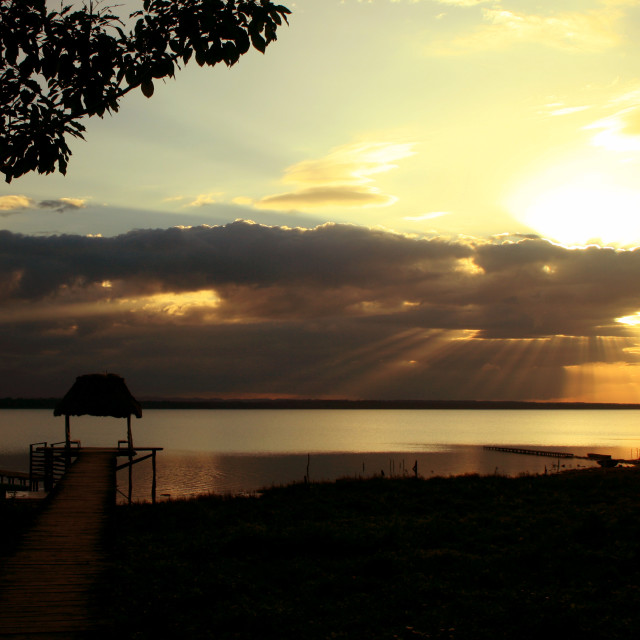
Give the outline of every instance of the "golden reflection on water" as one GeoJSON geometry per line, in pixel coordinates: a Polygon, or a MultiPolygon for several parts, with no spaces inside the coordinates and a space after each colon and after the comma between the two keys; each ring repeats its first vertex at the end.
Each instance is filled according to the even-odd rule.
{"type": "MultiPolygon", "coordinates": [[[[637,428],[638,411],[568,410],[495,411],[417,410],[251,410],[150,410],[132,424],[135,445],[164,448],[157,456],[157,496],[163,499],[194,496],[200,494],[254,492],[266,487],[304,481],[306,475],[312,481],[333,480],[344,477],[396,476],[411,475],[416,460],[420,477],[456,475],[466,473],[515,475],[552,472],[557,459],[503,453],[484,449],[483,444],[574,452],[585,456],[587,452],[604,453],[627,460],[638,456],[640,445],[637,428]]],[[[0,412],[0,469],[29,471],[29,443],[60,441],[64,435],[64,421],[47,410],[8,410],[0,412]]],[[[126,421],[85,417],[72,419],[72,437],[81,439],[84,446],[113,446],[125,433],[126,421]]],[[[151,495],[151,461],[145,461],[133,467],[134,500],[148,500],[151,495]]],[[[561,460],[566,469],[594,463],[578,460],[561,460]]],[[[127,472],[118,473],[119,489],[127,495],[127,472]]]]}
{"type": "MultiPolygon", "coordinates": [[[[304,481],[307,476],[311,482],[332,481],[343,478],[366,478],[374,476],[407,477],[414,475],[413,466],[417,462],[418,476],[425,478],[473,473],[484,475],[497,474],[507,476],[516,476],[524,473],[539,474],[598,466],[594,462],[579,459],[531,456],[492,451],[479,446],[453,446],[437,452],[339,453],[268,455],[209,454],[189,452],[163,452],[158,455],[157,470],[157,494],[159,500],[186,498],[206,494],[251,494],[269,487],[304,481]]],[[[143,463],[134,467],[134,501],[149,501],[151,493],[151,466],[143,463]]],[[[546,449],[585,455],[589,452],[613,454],[614,457],[629,458],[630,452],[621,448],[554,447],[546,449]]],[[[119,501],[124,503],[127,490],[127,477],[123,471],[117,476],[121,493],[119,501]]]]}

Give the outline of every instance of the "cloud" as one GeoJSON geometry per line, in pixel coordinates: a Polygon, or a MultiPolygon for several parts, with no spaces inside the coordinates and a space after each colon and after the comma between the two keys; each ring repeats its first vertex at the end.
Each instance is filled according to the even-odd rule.
{"type": "Polygon", "coordinates": [[[586,130],[597,130],[592,139],[592,145],[620,152],[633,152],[640,151],[640,109],[634,106],[619,111],[613,115],[599,120],[585,127],[586,130]]]}
{"type": "MultiPolygon", "coordinates": [[[[496,0],[432,0],[440,4],[443,4],[451,6],[470,7],[489,2],[495,3],[496,0]]],[[[420,2],[422,0],[409,0],[409,2],[414,3],[420,2]]],[[[403,0],[391,0],[391,2],[400,2],[403,0]]]]}
{"type": "Polygon", "coordinates": [[[592,247],[582,251],[563,248],[538,238],[498,238],[493,241],[423,239],[349,225],[326,224],[314,229],[286,229],[239,221],[225,226],[142,230],[111,238],[70,236],[32,237],[0,232],[1,301],[6,319],[18,307],[89,304],[105,304],[109,312],[127,308],[127,313],[146,312],[167,293],[176,296],[174,307],[181,307],[180,296],[197,296],[181,299],[187,312],[181,314],[183,321],[198,320],[198,296],[203,293],[208,316],[213,311],[220,322],[269,321],[283,317],[291,319],[345,315],[351,317],[384,317],[386,322],[403,324],[410,317],[420,326],[454,330],[473,330],[484,336],[526,338],[556,335],[621,335],[625,329],[614,319],[638,312],[636,274],[640,266],[640,251],[617,251],[592,247]]]}
{"type": "Polygon", "coordinates": [[[7,196],[0,196],[0,216],[5,216],[12,215],[21,211],[38,208],[45,209],[50,209],[60,213],[70,210],[76,210],[86,207],[86,200],[77,198],[61,198],[53,200],[43,200],[38,202],[31,198],[21,195],[9,195],[7,196]]]}
{"type": "Polygon", "coordinates": [[[398,200],[395,196],[381,193],[379,189],[371,184],[375,175],[397,168],[397,161],[414,155],[413,143],[385,143],[373,142],[347,145],[335,149],[321,159],[301,161],[286,170],[282,181],[286,184],[293,184],[297,187],[287,192],[267,196],[253,202],[254,207],[289,210],[293,208],[351,207],[389,206],[398,200]]]}
{"type": "Polygon", "coordinates": [[[357,143],[336,148],[325,157],[318,160],[311,160],[303,161],[287,169],[285,173],[284,182],[297,183],[348,184],[359,183],[369,180],[369,176],[385,172],[397,168],[396,161],[415,155],[413,149],[415,145],[411,143],[373,143],[357,143]]]}
{"type": "Polygon", "coordinates": [[[590,362],[638,364],[637,339],[629,322],[640,310],[640,251],[603,249],[570,250],[535,237],[504,236],[492,240],[421,238],[350,225],[327,224],[311,229],[271,227],[240,221],[224,226],[139,230],[115,237],[54,236],[36,237],[0,232],[0,376],[8,382],[7,395],[42,383],[37,393],[46,393],[61,380],[64,387],[79,373],[96,370],[120,371],[147,393],[286,393],[304,396],[546,398],[560,397],[564,369],[590,362]]]}
{"type": "Polygon", "coordinates": [[[53,200],[44,200],[37,203],[38,208],[42,208],[51,209],[60,213],[71,210],[78,210],[86,207],[86,200],[77,198],[61,198],[53,200]]]}
{"type": "Polygon", "coordinates": [[[624,16],[624,12],[617,8],[624,5],[607,3],[602,7],[595,10],[555,12],[545,15],[520,13],[506,9],[499,5],[482,9],[483,24],[473,30],[450,41],[435,43],[428,48],[429,52],[436,55],[455,55],[487,50],[498,50],[518,44],[532,43],[570,52],[599,52],[617,46],[621,41],[622,37],[618,27],[624,16]]]}
{"type": "Polygon", "coordinates": [[[33,200],[23,195],[9,195],[5,196],[0,196],[0,216],[6,216],[14,214],[22,210],[32,208],[34,204],[33,200]]]}
{"type": "Polygon", "coordinates": [[[208,193],[199,195],[185,206],[191,207],[200,207],[220,202],[222,194],[220,193],[208,193]]]}
{"type": "Polygon", "coordinates": [[[0,232],[0,266],[5,274],[20,274],[18,287],[10,289],[13,300],[70,299],[72,290],[78,296],[112,298],[119,289],[129,297],[170,291],[177,293],[220,287],[236,291],[241,287],[285,287],[297,283],[304,286],[326,282],[335,287],[341,279],[349,285],[357,286],[374,278],[381,278],[388,282],[398,276],[403,265],[412,270],[417,254],[421,261],[432,260],[436,263],[450,255],[466,258],[469,248],[434,241],[419,243],[404,236],[347,225],[323,225],[312,230],[271,227],[240,221],[221,227],[200,227],[134,231],[114,238],[92,238],[77,236],[32,237],[0,232]],[[396,276],[387,273],[389,259],[394,263],[396,276]],[[113,287],[101,288],[104,281],[114,282],[113,287]]]}
{"type": "Polygon", "coordinates": [[[296,208],[300,209],[329,206],[353,207],[358,206],[388,206],[398,200],[393,196],[382,194],[375,187],[351,186],[331,186],[303,189],[296,192],[272,195],[262,198],[259,203],[259,208],[276,209],[289,209],[296,208]]]}
{"type": "Polygon", "coordinates": [[[591,108],[591,107],[587,105],[575,106],[572,107],[547,105],[548,108],[551,107],[547,114],[554,117],[567,115],[571,115],[575,113],[579,113],[587,110],[591,108]]]}
{"type": "Polygon", "coordinates": [[[475,6],[481,4],[491,2],[495,2],[495,0],[435,0],[440,4],[450,5],[454,6],[467,7],[475,6]]]}

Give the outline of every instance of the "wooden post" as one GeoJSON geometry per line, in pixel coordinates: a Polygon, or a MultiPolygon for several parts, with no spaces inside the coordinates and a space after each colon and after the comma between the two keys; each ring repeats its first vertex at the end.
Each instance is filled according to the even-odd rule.
{"type": "Polygon", "coordinates": [[[155,448],[152,453],[152,504],[156,504],[156,453],[155,448]]]}
{"type": "Polygon", "coordinates": [[[70,419],[69,415],[65,415],[65,470],[68,470],[71,464],[71,454],[70,450],[71,446],[70,429],[70,419]]]}
{"type": "Polygon", "coordinates": [[[128,503],[131,504],[132,502],[132,478],[133,456],[132,457],[133,449],[132,437],[131,424],[131,417],[130,413],[127,417],[127,440],[128,444],[129,454],[128,461],[129,459],[128,476],[129,485],[128,498],[128,503]]]}
{"type": "Polygon", "coordinates": [[[49,492],[52,491],[54,483],[53,464],[53,448],[45,445],[44,448],[44,485],[45,491],[49,492]]]}
{"type": "Polygon", "coordinates": [[[130,413],[127,417],[127,438],[129,450],[133,448],[132,434],[131,425],[131,416],[130,413]]]}
{"type": "Polygon", "coordinates": [[[131,450],[129,450],[129,454],[128,461],[129,459],[128,470],[128,503],[131,504],[132,502],[132,471],[133,463],[132,459],[131,450]]]}

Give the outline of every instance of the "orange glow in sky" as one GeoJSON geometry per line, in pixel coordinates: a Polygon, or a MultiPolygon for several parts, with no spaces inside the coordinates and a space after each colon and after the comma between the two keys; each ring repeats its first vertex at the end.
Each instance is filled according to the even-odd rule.
{"type": "MultiPolygon", "coordinates": [[[[87,120],[85,139],[69,141],[73,152],[67,175],[26,175],[0,187],[0,379],[9,381],[5,395],[55,394],[58,381],[89,371],[120,371],[142,394],[217,397],[326,397],[519,400],[637,401],[640,349],[640,183],[640,4],[639,0],[300,0],[287,4],[294,11],[264,55],[252,50],[232,68],[202,69],[190,62],[173,81],[158,84],[151,100],[132,90],[115,116],[87,120]]],[[[123,0],[116,12],[127,13],[141,7],[138,0],[123,0]]]]}

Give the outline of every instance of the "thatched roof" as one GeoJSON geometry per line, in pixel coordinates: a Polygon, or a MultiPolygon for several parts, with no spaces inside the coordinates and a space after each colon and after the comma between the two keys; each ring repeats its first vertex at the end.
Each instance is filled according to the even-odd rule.
{"type": "Polygon", "coordinates": [[[86,415],[125,418],[131,415],[141,418],[142,414],[141,406],[130,393],[123,378],[115,374],[91,374],[79,376],[71,388],[54,409],[54,416],[86,415]]]}

